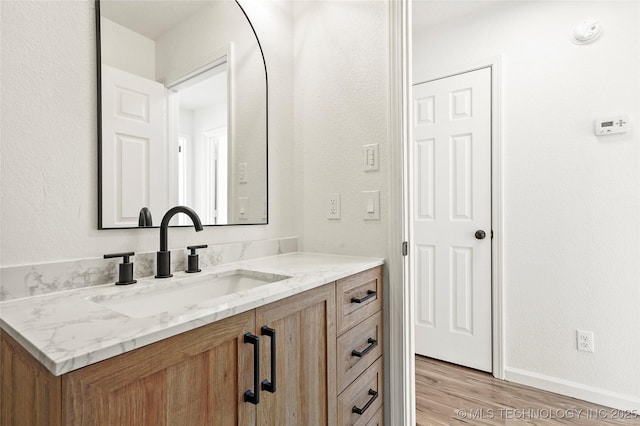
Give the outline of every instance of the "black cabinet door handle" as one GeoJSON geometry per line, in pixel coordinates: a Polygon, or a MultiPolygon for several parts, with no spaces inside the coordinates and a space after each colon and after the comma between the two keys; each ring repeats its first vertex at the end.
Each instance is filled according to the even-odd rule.
{"type": "Polygon", "coordinates": [[[358,408],[358,407],[354,405],[352,409],[352,413],[354,413],[360,415],[364,414],[366,411],[373,403],[377,398],[378,396],[378,392],[374,391],[373,389],[369,389],[368,394],[372,396],[366,404],[362,408],[358,408]]]}
{"type": "Polygon", "coordinates": [[[260,365],[259,366],[260,360],[259,337],[247,332],[244,336],[244,343],[248,343],[254,345],[254,389],[255,393],[250,389],[245,391],[244,396],[244,402],[249,402],[255,405],[259,404],[260,380],[259,382],[260,371],[259,373],[260,365]]]}
{"type": "Polygon", "coordinates": [[[368,290],[367,293],[367,295],[361,298],[352,297],[351,299],[351,303],[362,303],[376,296],[377,294],[377,292],[372,290],[368,290]]]}
{"type": "Polygon", "coordinates": [[[374,348],[378,345],[378,341],[372,338],[369,338],[368,341],[369,345],[362,351],[360,352],[354,349],[351,354],[353,356],[358,357],[362,357],[368,353],[374,348]]]}
{"type": "Polygon", "coordinates": [[[262,381],[262,389],[269,392],[274,393],[276,392],[276,366],[277,362],[276,355],[277,354],[276,347],[276,330],[269,327],[265,325],[261,327],[261,334],[270,337],[271,341],[271,348],[270,373],[271,381],[266,379],[262,381]]]}

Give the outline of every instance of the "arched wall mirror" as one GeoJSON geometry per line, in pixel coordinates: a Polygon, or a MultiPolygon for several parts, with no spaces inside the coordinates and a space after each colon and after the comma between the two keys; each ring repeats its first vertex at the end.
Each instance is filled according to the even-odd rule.
{"type": "MultiPolygon", "coordinates": [[[[98,71],[98,162],[99,166],[98,229],[157,227],[163,215],[172,206],[185,205],[194,209],[206,225],[268,224],[267,145],[267,70],[260,43],[249,19],[239,2],[231,0],[195,1],[140,0],[96,0],[98,71]]],[[[188,225],[185,215],[176,215],[170,225],[188,225]]]]}

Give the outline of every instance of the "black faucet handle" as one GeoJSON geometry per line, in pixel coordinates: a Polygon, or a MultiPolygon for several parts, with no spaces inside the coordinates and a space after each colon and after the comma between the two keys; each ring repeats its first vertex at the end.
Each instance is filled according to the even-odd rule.
{"type": "Polygon", "coordinates": [[[130,256],[134,256],[136,254],[133,252],[122,252],[124,253],[119,253],[105,254],[104,257],[105,259],[109,258],[113,258],[122,257],[123,259],[123,263],[129,263],[130,261],[130,256]]]}
{"type": "Polygon", "coordinates": [[[199,245],[195,246],[189,246],[186,248],[192,252],[188,256],[188,266],[185,272],[190,273],[194,273],[202,271],[199,267],[199,255],[195,253],[197,249],[206,248],[209,246],[207,245],[199,245]]]}
{"type": "Polygon", "coordinates": [[[199,245],[191,246],[187,246],[187,249],[191,251],[190,255],[195,255],[197,249],[207,248],[209,246],[205,244],[206,245],[199,245]]]}
{"type": "Polygon", "coordinates": [[[114,284],[119,285],[124,285],[133,284],[137,282],[137,281],[133,279],[133,264],[130,260],[130,257],[136,254],[133,252],[125,252],[121,253],[104,254],[105,259],[123,257],[123,262],[119,264],[119,276],[118,281],[114,284]]]}

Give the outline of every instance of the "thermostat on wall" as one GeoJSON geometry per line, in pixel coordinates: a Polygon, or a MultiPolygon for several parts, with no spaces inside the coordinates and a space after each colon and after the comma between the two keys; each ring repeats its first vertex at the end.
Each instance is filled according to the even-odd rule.
{"type": "Polygon", "coordinates": [[[628,116],[619,116],[611,118],[599,119],[595,120],[595,134],[599,136],[602,135],[625,133],[629,131],[629,123],[628,116]]]}

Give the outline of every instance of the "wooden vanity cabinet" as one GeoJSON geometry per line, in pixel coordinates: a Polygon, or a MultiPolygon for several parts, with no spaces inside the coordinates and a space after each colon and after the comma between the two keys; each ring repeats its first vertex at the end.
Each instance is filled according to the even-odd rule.
{"type": "Polygon", "coordinates": [[[382,293],[382,267],[377,267],[336,281],[337,303],[337,324],[338,342],[337,346],[338,406],[338,426],[359,425],[365,426],[382,424],[384,395],[383,390],[383,350],[382,293]]]}
{"type": "Polygon", "coordinates": [[[52,375],[6,333],[2,333],[1,424],[6,425],[146,425],[150,426],[201,425],[319,425],[334,424],[336,416],[335,359],[335,287],[332,283],[245,313],[204,326],[57,377],[52,375]],[[243,401],[246,390],[256,391],[254,381],[254,345],[245,343],[245,334],[250,333],[260,338],[260,381],[271,378],[271,337],[260,335],[263,324],[276,331],[276,393],[260,390],[258,405],[243,401]]]}
{"type": "MultiPolygon", "coordinates": [[[[257,406],[257,424],[278,426],[287,425],[334,425],[336,421],[336,367],[335,284],[330,284],[256,309],[256,323],[259,328],[265,325],[276,331],[276,393],[271,393],[263,390],[260,395],[260,402],[257,406]]],[[[271,373],[271,339],[261,337],[261,376],[273,380],[271,373]]]]}
{"type": "Polygon", "coordinates": [[[163,340],[59,376],[54,376],[8,335],[1,331],[0,420],[1,425],[133,425],[137,426],[214,425],[378,425],[382,424],[382,356],[381,267],[352,276],[163,340]],[[254,381],[255,345],[245,342],[247,334],[257,336],[259,343],[259,382],[268,381],[266,386],[260,385],[258,405],[245,401],[245,391],[257,391],[254,381]],[[353,407],[367,408],[363,414],[353,414],[353,407]],[[370,339],[376,339],[377,346],[368,350],[370,339]],[[265,389],[275,381],[275,393],[265,389]],[[355,359],[352,355],[353,350],[364,353],[355,359]],[[372,400],[371,390],[378,393],[372,400]]]}
{"type": "Polygon", "coordinates": [[[96,425],[249,425],[255,422],[255,410],[253,405],[242,401],[244,390],[252,388],[253,348],[244,343],[244,334],[255,329],[255,314],[249,311],[173,337],[71,372],[62,376],[63,424],[83,426],[96,425]]]}
{"type": "Polygon", "coordinates": [[[0,332],[0,425],[40,426],[38,425],[61,426],[61,398],[60,378],[52,375],[44,366],[33,358],[25,349],[2,330],[0,332]]]}

